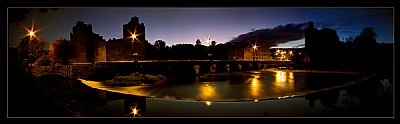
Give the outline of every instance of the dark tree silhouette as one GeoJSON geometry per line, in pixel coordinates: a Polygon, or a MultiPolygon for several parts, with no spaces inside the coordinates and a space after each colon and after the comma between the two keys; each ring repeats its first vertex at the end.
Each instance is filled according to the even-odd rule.
{"type": "Polygon", "coordinates": [[[367,27],[363,29],[360,33],[360,34],[355,37],[354,42],[355,46],[357,47],[364,48],[368,48],[375,47],[377,44],[376,39],[378,36],[378,34],[373,30],[375,29],[371,27],[367,27]]]}
{"type": "Polygon", "coordinates": [[[69,41],[65,39],[60,39],[50,43],[50,51],[49,55],[51,59],[53,65],[54,64],[68,64],[68,60],[72,57],[73,52],[73,48],[70,41],[69,41]]]}
{"type": "Polygon", "coordinates": [[[201,41],[198,39],[197,38],[195,46],[196,45],[197,46],[201,45],[201,41]]]}
{"type": "Polygon", "coordinates": [[[25,60],[30,64],[34,63],[39,57],[43,55],[44,51],[44,48],[46,44],[41,38],[35,37],[34,37],[27,36],[22,39],[18,47],[18,55],[20,60],[25,60]]]}
{"type": "Polygon", "coordinates": [[[211,44],[211,46],[216,46],[217,42],[216,41],[212,41],[211,44]]]}
{"type": "Polygon", "coordinates": [[[156,42],[155,40],[154,47],[159,50],[161,49],[165,49],[166,45],[165,41],[161,40],[157,40],[156,42]]]}

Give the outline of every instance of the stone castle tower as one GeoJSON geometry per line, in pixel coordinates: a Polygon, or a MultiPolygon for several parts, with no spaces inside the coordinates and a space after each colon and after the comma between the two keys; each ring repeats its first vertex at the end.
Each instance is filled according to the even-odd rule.
{"type": "Polygon", "coordinates": [[[128,23],[123,25],[123,37],[119,39],[114,39],[107,41],[107,47],[106,45],[107,52],[107,56],[106,60],[109,61],[129,61],[140,60],[145,58],[145,45],[147,41],[146,42],[145,35],[145,28],[144,23],[139,23],[139,18],[136,16],[131,18],[131,19],[128,23]],[[136,38],[132,38],[132,34],[136,34],[135,35],[136,38]]]}
{"type": "Polygon", "coordinates": [[[92,25],[86,24],[82,21],[78,21],[74,27],[72,33],[70,33],[70,37],[72,46],[74,50],[73,56],[70,60],[70,63],[89,63],[105,61],[129,61],[140,60],[145,58],[145,46],[147,42],[145,38],[145,28],[144,23],[139,23],[139,18],[135,16],[131,18],[131,19],[128,23],[123,25],[123,37],[119,39],[113,39],[106,42],[103,37],[98,34],[94,33],[92,29],[92,25]],[[132,37],[134,33],[135,34],[135,38],[132,37]]]}
{"type": "Polygon", "coordinates": [[[92,29],[92,25],[88,24],[84,24],[84,22],[82,21],[78,21],[76,25],[76,26],[73,27],[73,31],[70,35],[71,43],[74,50],[73,56],[70,61],[70,63],[90,63],[100,61],[105,61],[106,59],[106,50],[105,41],[102,36],[98,35],[100,34],[95,34],[92,29]]]}
{"type": "Polygon", "coordinates": [[[123,25],[123,38],[125,39],[129,39],[132,35],[130,34],[134,33],[138,35],[137,38],[140,41],[144,42],[145,40],[145,28],[144,23],[139,23],[139,19],[136,15],[135,17],[132,17],[130,21],[126,24],[123,25]]]}

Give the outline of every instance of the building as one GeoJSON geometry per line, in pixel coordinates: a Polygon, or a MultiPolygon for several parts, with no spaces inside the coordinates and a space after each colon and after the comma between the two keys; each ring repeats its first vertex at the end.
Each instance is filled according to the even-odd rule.
{"type": "Polygon", "coordinates": [[[106,61],[106,48],[105,41],[102,36],[98,35],[100,34],[95,34],[92,29],[92,25],[88,24],[84,24],[84,22],[82,21],[78,21],[74,27],[72,33],[70,33],[71,44],[74,50],[72,56],[71,60],[70,58],[70,63],[91,63],[97,61],[106,61]]]}
{"type": "Polygon", "coordinates": [[[123,25],[123,37],[118,39],[111,39],[106,42],[103,37],[98,34],[94,33],[92,29],[92,25],[86,24],[82,21],[78,21],[72,32],[70,36],[72,46],[74,49],[72,58],[70,59],[70,63],[89,63],[105,61],[131,61],[143,59],[145,58],[145,46],[147,42],[145,38],[145,28],[144,23],[139,23],[139,18],[135,16],[131,18],[131,19],[128,23],[123,25]]]}
{"type": "Polygon", "coordinates": [[[269,51],[269,47],[262,45],[256,45],[256,47],[255,48],[253,44],[246,42],[230,42],[228,43],[229,49],[229,60],[234,60],[253,61],[267,61],[272,60],[272,57],[270,55],[269,51]]]}
{"type": "Polygon", "coordinates": [[[272,47],[274,48],[270,48],[270,51],[272,59],[278,61],[303,61],[304,57],[304,48],[294,48],[296,47],[290,48],[278,48],[272,47]]]}
{"type": "Polygon", "coordinates": [[[123,25],[123,37],[119,39],[112,39],[107,41],[107,47],[106,45],[107,53],[107,61],[129,61],[140,60],[145,58],[145,45],[147,41],[146,42],[145,35],[145,28],[144,23],[139,23],[139,18],[135,16],[131,18],[131,19],[128,23],[123,25]]]}

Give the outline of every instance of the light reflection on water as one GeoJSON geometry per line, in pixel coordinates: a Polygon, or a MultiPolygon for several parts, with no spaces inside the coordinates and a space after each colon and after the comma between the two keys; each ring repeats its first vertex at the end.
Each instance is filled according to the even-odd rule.
{"type": "Polygon", "coordinates": [[[235,101],[252,100],[250,101],[275,98],[286,98],[294,96],[302,96],[312,91],[316,91],[320,89],[324,89],[342,84],[348,81],[353,81],[357,79],[357,75],[341,74],[337,74],[334,76],[326,76],[329,75],[334,75],[327,73],[322,74],[314,73],[295,72],[277,71],[260,71],[260,73],[255,74],[251,77],[244,80],[211,81],[207,82],[203,82],[189,81],[178,84],[170,84],[151,86],[142,86],[116,87],[108,86],[103,82],[80,80],[85,84],[91,87],[104,90],[126,94],[156,98],[161,98],[177,100],[189,100],[212,101],[235,101]],[[348,78],[340,78],[342,77],[350,77],[348,78]]]}
{"type": "MultiPolygon", "coordinates": [[[[390,116],[390,104],[382,106],[383,103],[391,103],[387,99],[383,99],[382,94],[369,94],[369,97],[358,96],[366,93],[375,93],[375,91],[346,88],[328,93],[323,93],[317,96],[311,95],[302,96],[292,95],[281,95],[284,94],[298,94],[304,91],[308,91],[307,86],[314,85],[324,80],[329,80],[328,83],[340,81],[343,82],[359,78],[358,76],[338,75],[321,78],[322,75],[316,74],[298,73],[279,71],[275,72],[265,72],[261,74],[255,74],[254,77],[241,81],[225,81],[219,82],[215,81],[205,82],[201,82],[190,84],[168,85],[156,88],[148,87],[132,88],[134,87],[122,88],[112,88],[105,86],[100,82],[94,82],[88,83],[83,81],[90,86],[95,86],[127,93],[127,94],[145,92],[154,96],[156,91],[166,95],[159,97],[139,97],[131,95],[120,100],[121,102],[110,101],[106,104],[110,109],[121,108],[116,106],[132,105],[128,101],[142,102],[138,106],[139,114],[145,117],[209,117],[213,116],[220,117],[315,117],[326,116],[330,117],[347,116],[390,116]],[[266,96],[276,96],[277,99],[263,100],[266,96]],[[224,98],[246,98],[244,99],[232,99],[224,101],[217,101],[224,98]],[[380,110],[380,113],[367,110],[372,109],[380,110]],[[137,92],[126,92],[134,90],[137,92]],[[375,100],[380,101],[375,104],[375,100]],[[280,95],[274,95],[275,92],[280,95]],[[368,108],[368,109],[359,109],[361,108],[368,108]],[[315,79],[312,77],[319,77],[315,79]]],[[[320,89],[326,89],[327,87],[340,85],[340,82],[332,85],[318,85],[320,89]]],[[[131,109],[123,113],[133,113],[131,109]]],[[[387,94],[390,99],[390,93],[387,94]]],[[[311,88],[315,90],[315,87],[311,88]]]]}

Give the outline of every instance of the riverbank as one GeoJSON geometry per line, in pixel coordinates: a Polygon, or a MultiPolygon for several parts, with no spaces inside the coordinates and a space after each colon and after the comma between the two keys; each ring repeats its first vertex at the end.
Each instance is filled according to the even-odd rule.
{"type": "Polygon", "coordinates": [[[100,101],[96,99],[88,97],[98,97],[96,96],[89,96],[89,95],[82,92],[77,91],[80,90],[84,90],[82,91],[93,92],[91,91],[93,90],[88,87],[83,86],[78,80],[73,80],[70,79],[65,81],[71,81],[72,85],[74,85],[73,88],[69,89],[59,84],[49,84],[52,83],[56,83],[54,82],[46,82],[44,81],[38,82],[39,87],[40,87],[48,94],[50,98],[56,102],[58,106],[59,106],[65,111],[71,113],[71,117],[120,117],[125,116],[120,114],[119,114],[105,108],[103,104],[101,104],[107,101],[100,101]]]}
{"type": "MultiPolygon", "coordinates": [[[[7,109],[7,117],[38,117],[45,118],[49,117],[53,118],[78,117],[123,117],[124,115],[117,114],[114,112],[103,107],[102,105],[90,103],[91,102],[81,98],[82,94],[75,92],[71,89],[66,89],[63,85],[66,81],[70,80],[58,75],[52,75],[44,76],[39,78],[34,76],[25,70],[17,66],[10,64],[9,68],[7,109]],[[62,81],[60,82],[53,82],[55,81],[62,81]]],[[[79,82],[74,82],[74,84],[82,84],[79,82]]]]}
{"type": "MultiPolygon", "coordinates": [[[[55,102],[53,98],[50,97],[48,92],[45,92],[41,86],[37,85],[36,78],[28,72],[27,72],[16,65],[11,62],[9,66],[7,92],[8,92],[7,97],[7,117],[59,117],[72,116],[72,114],[66,111],[55,102]]],[[[52,89],[51,87],[46,89],[52,89]]]]}

